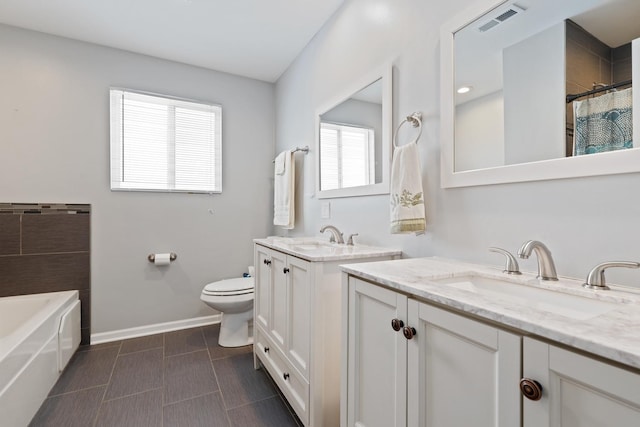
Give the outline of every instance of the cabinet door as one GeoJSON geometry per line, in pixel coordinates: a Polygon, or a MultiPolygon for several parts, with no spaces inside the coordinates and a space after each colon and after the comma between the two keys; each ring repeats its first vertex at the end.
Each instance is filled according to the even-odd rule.
{"type": "Polygon", "coordinates": [[[350,277],[348,285],[348,318],[347,393],[347,425],[362,427],[402,427],[406,426],[406,341],[401,331],[395,332],[391,326],[392,319],[399,319],[406,323],[406,296],[361,280],[350,277]]]}
{"type": "Polygon", "coordinates": [[[523,349],[523,377],[537,380],[542,386],[542,398],[537,401],[523,399],[523,412],[524,427],[613,427],[640,426],[640,374],[639,370],[625,369],[576,353],[529,338],[525,338],[523,349]]]}
{"type": "Polygon", "coordinates": [[[286,274],[288,279],[287,298],[288,328],[286,338],[286,355],[292,363],[306,379],[308,379],[310,342],[311,295],[312,277],[310,270],[311,263],[294,257],[288,257],[287,262],[288,271],[286,274]]]}
{"type": "Polygon", "coordinates": [[[271,261],[272,277],[270,291],[271,295],[270,314],[271,312],[269,335],[282,352],[285,353],[285,341],[287,333],[288,311],[287,288],[287,283],[288,275],[284,272],[287,267],[286,255],[276,251],[271,251],[271,261]]]}
{"type": "Polygon", "coordinates": [[[256,266],[255,291],[254,295],[255,299],[254,321],[266,331],[270,330],[270,301],[272,276],[271,259],[271,251],[267,248],[256,245],[255,250],[254,262],[256,266]]]}
{"type": "Polygon", "coordinates": [[[408,425],[417,427],[496,426],[511,427],[520,425],[520,401],[519,388],[521,353],[521,337],[484,324],[414,300],[408,300],[409,325],[416,329],[416,336],[408,342],[408,425]]]}

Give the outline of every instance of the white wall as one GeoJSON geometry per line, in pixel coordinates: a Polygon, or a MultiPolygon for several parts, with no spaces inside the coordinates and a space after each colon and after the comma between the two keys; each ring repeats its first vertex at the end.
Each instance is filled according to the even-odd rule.
{"type": "Polygon", "coordinates": [[[455,114],[455,148],[454,153],[455,171],[464,171],[505,165],[504,106],[504,100],[502,90],[456,105],[455,114]]]}
{"type": "Polygon", "coordinates": [[[565,23],[561,22],[503,50],[504,107],[505,137],[505,164],[514,164],[565,157],[566,106],[565,97],[566,78],[565,73],[565,23]]]}
{"type": "MultiPolygon", "coordinates": [[[[277,151],[304,143],[314,147],[314,111],[326,97],[335,96],[341,87],[387,59],[394,59],[394,128],[405,115],[417,110],[424,113],[424,133],[419,143],[427,209],[427,233],[421,236],[389,234],[389,196],[357,197],[331,200],[331,220],[320,219],[320,202],[314,198],[314,152],[299,157],[297,206],[299,213],[294,235],[317,235],[322,224],[332,223],[346,233],[359,232],[358,242],[402,248],[406,257],[437,255],[500,266],[504,264],[498,255],[487,252],[488,246],[501,246],[513,252],[527,239],[537,239],[546,243],[553,253],[559,275],[583,278],[594,265],[602,261],[616,259],[640,260],[638,248],[640,199],[629,194],[640,186],[640,174],[636,174],[499,185],[444,190],[440,188],[439,103],[439,30],[442,23],[452,18],[457,11],[472,4],[474,0],[451,0],[446,2],[361,0],[348,0],[276,84],[276,119],[277,151]]],[[[613,268],[606,276],[611,282],[640,286],[640,271],[613,268]]],[[[523,270],[536,270],[534,257],[520,262],[523,270]]]]}
{"type": "Polygon", "coordinates": [[[96,333],[216,314],[199,300],[201,290],[208,281],[241,275],[252,262],[252,238],[267,236],[272,227],[272,159],[274,152],[274,85],[204,69],[0,25],[0,202],[47,202],[90,203],[92,207],[91,241],[92,333],[96,333]],[[111,192],[109,185],[109,86],[129,88],[219,103],[223,108],[223,192],[220,196],[131,192],[111,192]],[[147,261],[148,253],[175,251],[179,258],[167,268],[156,268],[147,261]]]}

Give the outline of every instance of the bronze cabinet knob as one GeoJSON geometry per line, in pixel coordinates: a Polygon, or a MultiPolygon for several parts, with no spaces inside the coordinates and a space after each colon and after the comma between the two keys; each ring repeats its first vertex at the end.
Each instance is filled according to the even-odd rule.
{"type": "Polygon", "coordinates": [[[542,391],[543,389],[539,382],[532,379],[526,378],[521,379],[519,384],[522,394],[529,399],[535,401],[540,400],[542,396],[542,391]]]}
{"type": "Polygon", "coordinates": [[[284,380],[288,380],[289,376],[290,376],[289,373],[284,373],[283,376],[284,380]]]}
{"type": "Polygon", "coordinates": [[[264,258],[263,263],[268,266],[271,264],[271,261],[266,259],[265,260],[264,258]]]}
{"type": "Polygon", "coordinates": [[[285,274],[289,272],[290,270],[290,269],[285,267],[284,269],[283,267],[283,273],[285,274]]]}
{"type": "Polygon", "coordinates": [[[264,347],[264,352],[267,353],[269,352],[269,347],[264,347]]]}
{"type": "Polygon", "coordinates": [[[404,323],[403,321],[396,318],[395,318],[391,320],[391,325],[393,330],[395,331],[399,331],[404,327],[404,323]]]}
{"type": "Polygon", "coordinates": [[[408,340],[412,339],[417,333],[415,328],[406,326],[408,327],[406,327],[403,328],[403,333],[404,337],[408,340]]]}

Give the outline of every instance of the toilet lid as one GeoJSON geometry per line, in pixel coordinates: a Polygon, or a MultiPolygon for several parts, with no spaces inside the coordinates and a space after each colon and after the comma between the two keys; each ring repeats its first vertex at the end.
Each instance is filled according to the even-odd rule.
{"type": "Polygon", "coordinates": [[[228,279],[210,283],[206,285],[203,291],[205,294],[217,296],[226,296],[241,295],[253,293],[254,289],[254,277],[248,277],[246,278],[238,278],[228,279]]]}

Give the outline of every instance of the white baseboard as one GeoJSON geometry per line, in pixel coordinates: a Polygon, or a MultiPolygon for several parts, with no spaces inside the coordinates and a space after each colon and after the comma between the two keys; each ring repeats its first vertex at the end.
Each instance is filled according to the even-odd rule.
{"type": "Polygon", "coordinates": [[[156,324],[137,327],[113,331],[91,334],[90,343],[93,345],[120,340],[133,338],[168,332],[213,324],[220,323],[221,319],[221,314],[214,315],[182,320],[156,324]]]}

